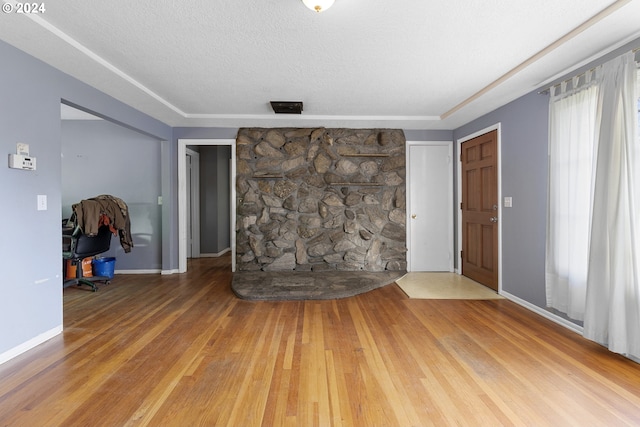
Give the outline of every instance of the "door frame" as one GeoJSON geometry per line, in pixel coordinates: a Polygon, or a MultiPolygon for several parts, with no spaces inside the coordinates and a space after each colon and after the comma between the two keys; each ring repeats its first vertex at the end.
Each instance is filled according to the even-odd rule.
{"type": "Polygon", "coordinates": [[[411,230],[411,226],[412,222],[410,217],[412,210],[412,201],[410,197],[411,192],[410,190],[413,181],[411,175],[410,162],[409,158],[410,154],[410,147],[415,146],[448,146],[450,159],[449,164],[449,179],[447,183],[448,191],[448,197],[451,215],[449,223],[447,225],[449,237],[449,245],[448,249],[450,254],[449,271],[454,272],[454,220],[453,215],[454,185],[453,178],[454,174],[453,169],[453,141],[406,141],[407,148],[405,153],[406,159],[406,166],[408,179],[406,180],[407,184],[406,192],[407,194],[406,217],[407,271],[412,271],[411,258],[411,249],[412,245],[411,230]]]}
{"type": "Polygon", "coordinates": [[[457,166],[457,206],[456,210],[457,214],[457,267],[456,272],[462,275],[462,260],[460,251],[462,250],[462,212],[461,208],[462,198],[462,179],[461,146],[465,142],[495,130],[497,133],[497,153],[498,157],[497,174],[498,219],[498,294],[502,293],[502,232],[503,214],[502,191],[502,171],[501,132],[501,122],[495,124],[463,137],[456,140],[457,144],[457,153],[458,157],[457,166]]]}
{"type": "Polygon", "coordinates": [[[236,139],[178,139],[178,155],[177,153],[178,167],[178,259],[179,265],[178,272],[183,273],[187,271],[187,264],[186,207],[186,153],[187,145],[202,146],[231,146],[230,190],[230,239],[232,262],[232,272],[235,272],[236,262],[235,258],[236,252],[236,235],[235,231],[236,221],[236,139]]]}

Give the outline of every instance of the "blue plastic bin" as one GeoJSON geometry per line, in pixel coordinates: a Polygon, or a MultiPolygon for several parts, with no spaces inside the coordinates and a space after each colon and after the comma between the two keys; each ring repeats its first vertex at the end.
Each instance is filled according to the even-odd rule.
{"type": "Polygon", "coordinates": [[[97,258],[93,260],[93,272],[94,276],[104,276],[110,279],[114,278],[115,265],[116,257],[105,257],[103,258],[97,258]]]}

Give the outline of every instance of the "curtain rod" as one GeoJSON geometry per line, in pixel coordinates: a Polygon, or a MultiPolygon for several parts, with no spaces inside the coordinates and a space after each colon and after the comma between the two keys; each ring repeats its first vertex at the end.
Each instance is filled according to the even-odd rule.
{"type": "MultiPolygon", "coordinates": [[[[586,74],[591,72],[595,70],[598,66],[596,66],[574,76],[561,81],[560,82],[549,86],[542,90],[538,91],[538,94],[545,94],[549,93],[551,88],[560,86],[563,83],[571,81],[574,78],[579,78],[585,76],[586,74]]],[[[631,50],[632,53],[636,53],[640,51],[640,47],[638,47],[631,50]]]]}

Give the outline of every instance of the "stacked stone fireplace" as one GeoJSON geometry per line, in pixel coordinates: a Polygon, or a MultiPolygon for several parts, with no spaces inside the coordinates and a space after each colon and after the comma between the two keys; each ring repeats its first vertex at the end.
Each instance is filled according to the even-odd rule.
{"type": "Polygon", "coordinates": [[[405,138],[402,130],[358,129],[342,129],[244,128],[239,131],[237,138],[237,271],[400,271],[406,269],[406,233],[405,138]]]}

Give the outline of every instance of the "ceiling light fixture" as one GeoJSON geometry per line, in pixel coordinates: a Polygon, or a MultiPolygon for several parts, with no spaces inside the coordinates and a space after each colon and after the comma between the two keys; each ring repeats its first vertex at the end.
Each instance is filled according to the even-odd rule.
{"type": "Polygon", "coordinates": [[[302,0],[303,2],[308,8],[317,12],[321,12],[326,10],[332,6],[335,0],[302,0]]]}

